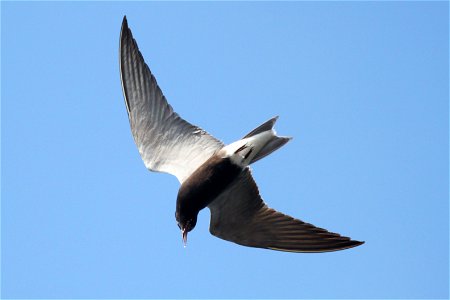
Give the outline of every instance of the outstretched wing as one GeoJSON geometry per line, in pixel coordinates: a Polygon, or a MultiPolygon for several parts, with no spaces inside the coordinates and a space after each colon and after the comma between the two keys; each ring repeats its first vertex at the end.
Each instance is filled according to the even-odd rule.
{"type": "Polygon", "coordinates": [[[123,91],[132,133],[141,156],[147,168],[153,171],[169,173],[175,175],[181,183],[217,150],[223,147],[222,143],[203,130],[183,120],[172,108],[168,103],[140,52],[127,23],[126,17],[123,18],[120,40],[120,71],[123,91]]]}
{"type": "Polygon", "coordinates": [[[246,246],[293,252],[323,252],[341,250],[360,245],[364,242],[355,241],[304,222],[276,211],[268,207],[261,198],[256,184],[252,177],[250,171],[247,167],[231,185],[228,189],[209,205],[211,212],[210,232],[217,237],[246,246]]]}

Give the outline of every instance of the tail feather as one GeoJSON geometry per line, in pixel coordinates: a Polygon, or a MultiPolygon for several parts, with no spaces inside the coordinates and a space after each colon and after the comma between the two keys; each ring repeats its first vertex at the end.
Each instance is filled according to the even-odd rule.
{"type": "Polygon", "coordinates": [[[250,162],[250,164],[255,162],[261,159],[270,154],[284,145],[293,138],[291,137],[281,137],[274,135],[272,139],[266,144],[264,146],[252,159],[250,162]]]}
{"type": "Polygon", "coordinates": [[[276,116],[272,118],[264,123],[253,130],[245,136],[244,135],[243,139],[250,137],[268,130],[272,129],[279,116],[276,116]]]}
{"type": "Polygon", "coordinates": [[[258,134],[268,131],[272,131],[272,134],[269,140],[265,144],[251,160],[249,164],[253,163],[263,158],[278,149],[284,145],[293,138],[289,137],[283,137],[277,136],[273,128],[279,116],[275,116],[261,125],[256,128],[246,135],[243,139],[249,138],[258,134]]]}

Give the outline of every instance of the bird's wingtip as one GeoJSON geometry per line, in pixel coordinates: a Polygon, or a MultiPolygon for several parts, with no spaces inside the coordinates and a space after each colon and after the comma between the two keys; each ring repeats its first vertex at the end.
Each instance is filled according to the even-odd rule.
{"type": "Polygon", "coordinates": [[[122,30],[126,28],[128,28],[127,18],[126,15],[124,15],[122,23],[122,30]]]}
{"type": "Polygon", "coordinates": [[[352,240],[352,246],[350,247],[356,247],[361,245],[365,243],[365,241],[360,241],[352,240]]]}

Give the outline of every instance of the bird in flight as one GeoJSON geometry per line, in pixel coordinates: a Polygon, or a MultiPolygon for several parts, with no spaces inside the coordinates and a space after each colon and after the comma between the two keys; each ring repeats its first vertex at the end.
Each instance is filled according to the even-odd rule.
{"type": "Polygon", "coordinates": [[[143,57],[129,27],[125,15],[121,28],[119,53],[121,82],[131,129],[134,140],[145,165],[151,171],[168,173],[177,177],[181,184],[177,197],[175,215],[185,246],[188,233],[196,226],[198,212],[207,207],[211,210],[210,230],[211,234],[222,239],[246,246],[293,252],[326,252],[347,249],[364,243],[328,231],[284,214],[268,207],[261,197],[250,170],[249,165],[268,155],[286,144],[292,138],[278,136],[273,128],[277,117],[271,119],[261,125],[236,142],[225,145],[202,129],[182,119],[168,103],[143,57]]]}

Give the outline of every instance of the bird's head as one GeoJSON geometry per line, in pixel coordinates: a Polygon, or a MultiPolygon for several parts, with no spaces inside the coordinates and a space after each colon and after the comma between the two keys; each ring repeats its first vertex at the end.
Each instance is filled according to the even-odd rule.
{"type": "Polygon", "coordinates": [[[180,228],[182,236],[182,238],[184,246],[186,246],[187,242],[187,238],[188,232],[189,232],[196,226],[197,220],[197,215],[191,216],[184,216],[177,213],[176,214],[176,219],[178,223],[178,227],[180,228]]]}

